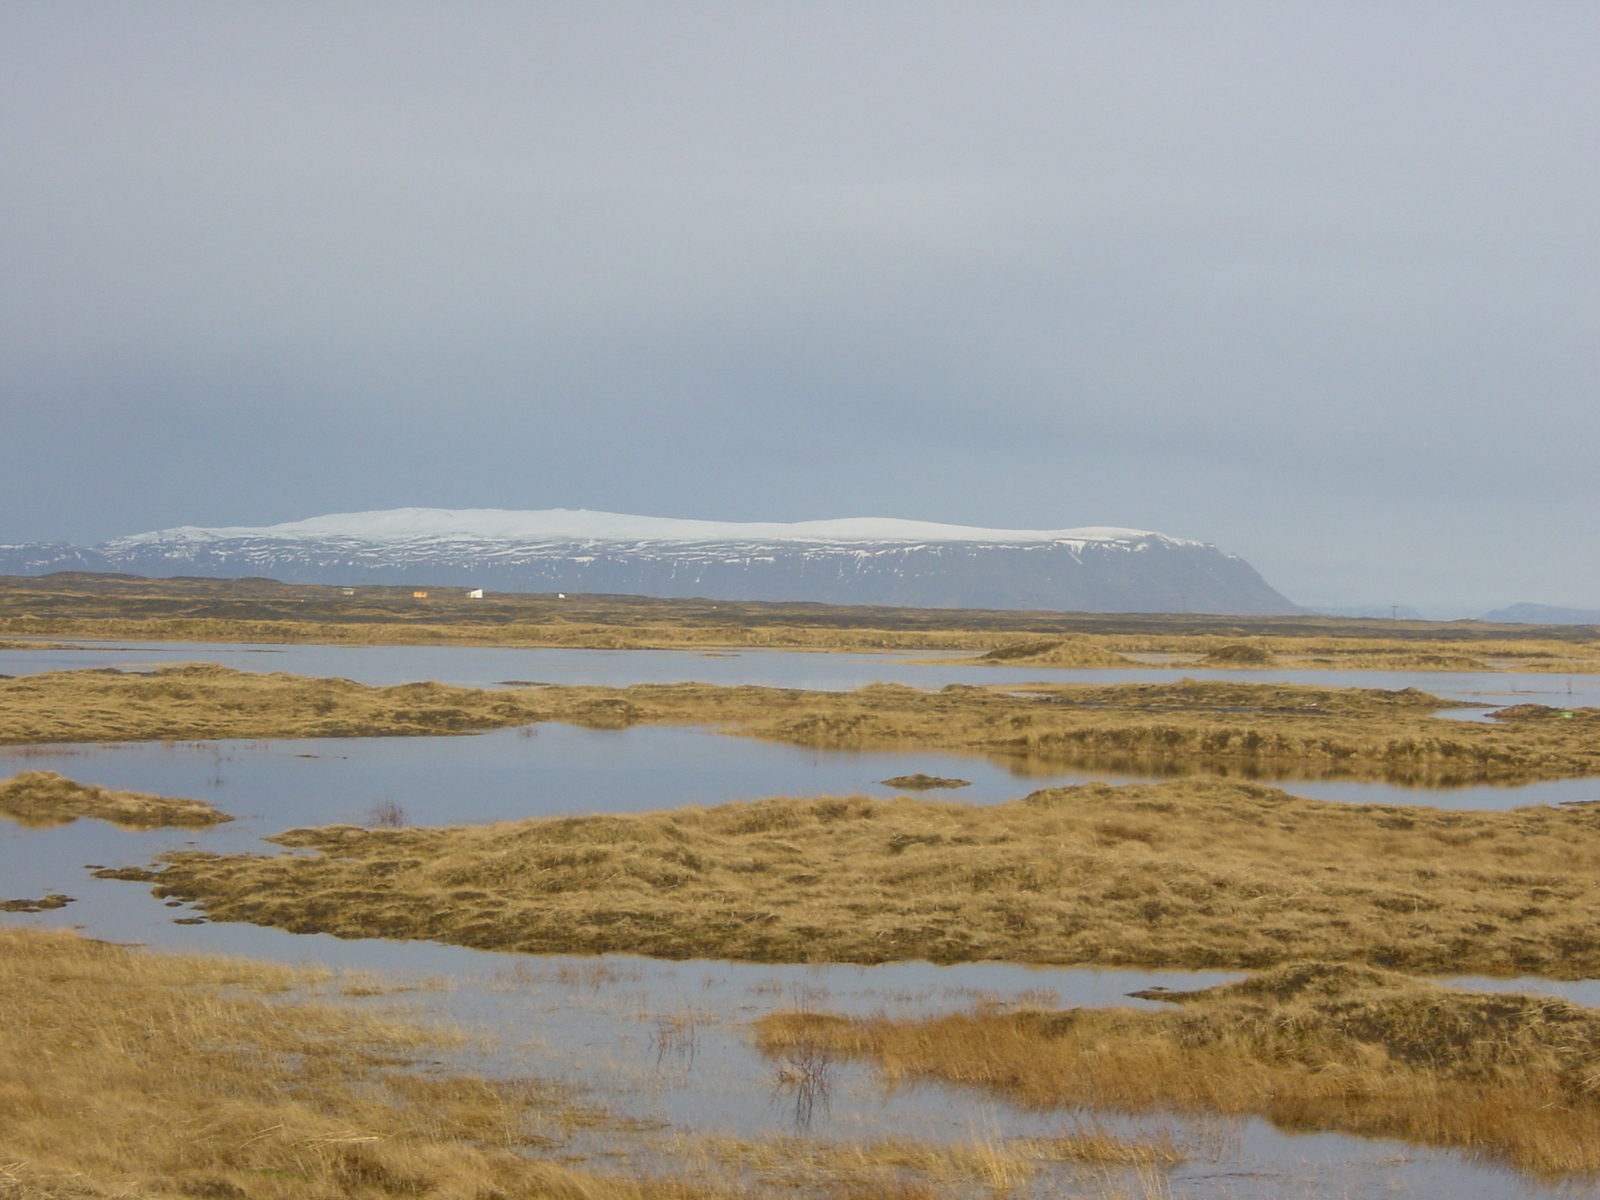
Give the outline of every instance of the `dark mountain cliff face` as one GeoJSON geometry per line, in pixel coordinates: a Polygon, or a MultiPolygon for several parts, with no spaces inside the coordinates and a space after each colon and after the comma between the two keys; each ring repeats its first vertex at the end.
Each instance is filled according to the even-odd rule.
{"type": "Polygon", "coordinates": [[[383,540],[339,535],[280,537],[199,532],[208,536],[135,537],[86,548],[51,542],[0,547],[0,574],[41,574],[59,570],[115,571],[152,576],[268,576],[286,582],[342,584],[372,583],[483,587],[501,591],[599,593],[718,599],[1106,612],[1201,612],[1248,615],[1290,614],[1301,610],[1269,586],[1245,561],[1206,545],[1147,534],[1112,540],[1057,539],[1030,542],[938,541],[625,541],[562,539],[527,541],[436,535],[383,540]]]}

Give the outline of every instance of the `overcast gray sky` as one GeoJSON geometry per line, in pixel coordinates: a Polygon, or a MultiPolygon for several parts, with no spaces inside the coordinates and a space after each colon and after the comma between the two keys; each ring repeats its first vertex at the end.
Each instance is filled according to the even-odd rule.
{"type": "Polygon", "coordinates": [[[169,525],[270,524],[327,512],[407,506],[599,509],[730,521],[879,515],[1004,527],[1133,526],[1219,543],[1302,604],[1402,604],[1468,613],[1519,599],[1600,607],[1600,158],[1600,4],[1454,0],[1228,3],[787,0],[493,3],[5,0],[0,18],[0,540],[92,540],[169,525]]]}

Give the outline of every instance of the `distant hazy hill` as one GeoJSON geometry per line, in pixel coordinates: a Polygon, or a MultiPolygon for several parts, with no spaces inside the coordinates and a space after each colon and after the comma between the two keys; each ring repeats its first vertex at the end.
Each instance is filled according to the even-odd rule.
{"type": "Polygon", "coordinates": [[[53,542],[0,546],[0,574],[39,574],[60,570],[118,571],[153,576],[268,576],[287,582],[457,585],[526,592],[558,591],[720,599],[1115,612],[1199,612],[1250,615],[1299,612],[1242,560],[1211,545],[1128,529],[1001,530],[873,518],[774,524],[674,520],[585,511],[405,510],[332,515],[262,528],[178,528],[124,537],[87,549],[53,542]]]}
{"type": "Polygon", "coordinates": [[[1427,620],[1423,614],[1414,608],[1402,605],[1370,605],[1366,606],[1351,606],[1317,607],[1309,611],[1322,615],[1368,619],[1427,620]]]}
{"type": "Polygon", "coordinates": [[[1571,625],[1576,624],[1600,624],[1600,610],[1587,610],[1526,603],[1519,603],[1485,614],[1481,619],[1487,622],[1504,623],[1549,624],[1571,625]]]}

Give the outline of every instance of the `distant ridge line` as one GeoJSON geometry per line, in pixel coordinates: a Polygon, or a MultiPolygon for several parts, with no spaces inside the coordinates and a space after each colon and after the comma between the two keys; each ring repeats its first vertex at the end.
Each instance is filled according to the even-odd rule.
{"type": "Polygon", "coordinates": [[[417,582],[518,592],[553,592],[911,607],[1108,612],[1182,612],[1251,615],[1296,614],[1302,610],[1271,588],[1247,562],[1212,545],[1141,530],[1095,527],[1049,530],[1000,530],[883,518],[786,523],[706,522],[560,509],[525,512],[407,508],[376,512],[335,514],[272,526],[221,528],[182,527],[116,538],[91,548],[44,542],[0,547],[0,573],[35,575],[60,570],[122,571],[152,576],[265,576],[293,583],[402,584],[417,582]]]}
{"type": "Polygon", "coordinates": [[[1580,609],[1523,602],[1490,612],[1479,618],[1486,622],[1519,624],[1600,625],[1600,610],[1580,609]]]}

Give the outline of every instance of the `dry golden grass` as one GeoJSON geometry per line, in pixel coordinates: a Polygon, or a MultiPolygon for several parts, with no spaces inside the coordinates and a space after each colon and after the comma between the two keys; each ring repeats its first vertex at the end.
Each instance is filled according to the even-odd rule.
{"type": "Polygon", "coordinates": [[[313,973],[263,964],[150,954],[58,933],[0,928],[0,1196],[15,1200],[117,1197],[312,1200],[436,1197],[440,1200],[647,1200],[706,1195],[704,1189],[626,1183],[566,1170],[528,1155],[559,1144],[573,1127],[599,1119],[538,1085],[447,1075],[416,1068],[440,1039],[411,1027],[333,1007],[262,999],[316,981],[313,973]]]}
{"type": "Polygon", "coordinates": [[[1414,971],[1585,977],[1600,972],[1600,805],[1471,812],[1307,800],[1261,785],[1187,779],[1159,785],[1059,788],[988,807],[906,798],[773,800],[636,815],[553,818],[444,829],[369,830],[346,826],[290,831],[273,839],[304,853],[267,856],[180,852],[167,855],[155,892],[198,902],[213,920],[238,920],[347,937],[403,937],[530,952],[618,952],[776,962],[979,961],[1201,968],[1255,968],[1306,957],[1379,964],[1414,971]]]}
{"type": "Polygon", "coordinates": [[[1499,724],[1444,721],[1430,715],[1450,703],[1420,692],[1181,681],[1157,685],[1047,685],[992,689],[952,685],[937,694],[885,683],[843,693],[685,683],[627,687],[533,687],[491,691],[424,682],[377,689],[345,680],[242,672],[202,663],[139,673],[98,670],[50,673],[0,681],[0,744],[129,740],[457,734],[541,721],[562,721],[606,729],[653,723],[714,725],[732,733],[816,747],[925,747],[1114,769],[1288,775],[1345,775],[1429,783],[1512,782],[1600,773],[1600,712],[1580,708],[1572,720],[1535,720],[1533,708],[1499,724]]]}
{"type": "Polygon", "coordinates": [[[1036,665],[1083,669],[1098,668],[1132,667],[1142,665],[1106,647],[1107,639],[1090,636],[1082,636],[1066,639],[1048,639],[1007,644],[983,654],[976,661],[988,665],[1036,665]]]}
{"type": "Polygon", "coordinates": [[[844,693],[683,685],[641,685],[624,689],[546,689],[528,702],[545,704],[544,718],[617,728],[646,723],[707,723],[732,733],[809,746],[868,748],[926,747],[1106,769],[1354,776],[1436,784],[1526,780],[1600,773],[1599,711],[1579,710],[1577,720],[1495,724],[1442,721],[1431,714],[1451,704],[1421,692],[1182,681],[1158,685],[1043,685],[998,689],[952,685],[937,693],[884,683],[844,693]]]}
{"type": "Polygon", "coordinates": [[[979,1184],[1001,1194],[1029,1184],[1043,1171],[1060,1164],[1167,1169],[1177,1165],[1184,1158],[1168,1138],[1131,1139],[1094,1129],[1068,1131],[1057,1137],[977,1140],[969,1143],[935,1143],[903,1139],[888,1139],[858,1144],[823,1142],[797,1137],[774,1137],[762,1139],[704,1138],[683,1142],[676,1149],[679,1160],[704,1160],[712,1169],[733,1170],[763,1186],[815,1189],[819,1184],[857,1196],[865,1187],[892,1193],[894,1187],[979,1184]]]}
{"type": "Polygon", "coordinates": [[[150,829],[164,827],[207,827],[234,819],[206,802],[107,789],[99,786],[79,784],[50,771],[30,771],[0,782],[0,815],[32,829],[65,825],[79,818],[97,818],[131,829],[150,829]]]}
{"type": "Polygon", "coordinates": [[[206,664],[188,664],[135,673],[109,669],[46,673],[0,681],[0,743],[100,742],[134,740],[452,734],[516,724],[532,719],[538,710],[525,703],[535,693],[474,690],[423,682],[378,689],[338,678],[309,678],[281,673],[257,674],[206,664]]]}
{"type": "MultiPolygon", "coordinates": [[[[977,650],[1015,640],[1015,634],[961,630],[834,629],[781,624],[757,626],[637,622],[618,623],[566,619],[489,623],[406,620],[311,621],[288,619],[246,620],[222,618],[49,618],[24,621],[0,619],[4,632],[63,637],[219,643],[298,643],[352,645],[465,645],[525,648],[650,649],[773,649],[857,652],[977,650]]],[[[0,645],[0,649],[39,649],[43,644],[15,639],[0,645]]]]}
{"type": "Polygon", "coordinates": [[[1600,669],[1600,638],[1593,627],[1534,628],[1463,623],[1361,621],[1313,616],[1255,617],[1160,614],[1102,614],[893,608],[600,596],[555,596],[499,593],[471,601],[460,588],[433,588],[425,601],[413,598],[413,588],[362,586],[348,597],[337,587],[280,584],[269,580],[154,580],[102,575],[65,575],[42,579],[0,576],[0,635],[240,642],[310,642],[369,645],[438,644],[626,649],[917,651],[993,652],[998,660],[1075,667],[1133,666],[1128,655],[1178,655],[1194,661],[1220,654],[1214,665],[1270,665],[1229,662],[1228,648],[1242,644],[1265,650],[1286,665],[1430,669],[1504,669],[1575,671],[1600,669]]]}
{"type": "Polygon", "coordinates": [[[1336,1130],[1462,1150],[1544,1176],[1600,1172],[1600,1012],[1548,997],[1459,991],[1368,968],[1301,962],[1208,991],[1161,995],[1179,1005],[1178,1011],[1093,1010],[977,1012],[917,1020],[855,1019],[812,1013],[777,1014],[757,1022],[758,1044],[778,1058],[800,1046],[869,1057],[889,1079],[924,1078],[984,1088],[1026,1105],[1261,1115],[1294,1130],[1336,1130]]]}
{"type": "Polygon", "coordinates": [[[1053,1163],[1075,1163],[1158,1171],[1179,1160],[1166,1138],[1127,1140],[1088,1125],[1055,1138],[943,1144],[899,1140],[847,1146],[792,1137],[746,1140],[681,1136],[665,1147],[542,1084],[445,1074],[426,1065],[450,1036],[311,999],[317,990],[362,996],[393,991],[384,981],[248,961],[158,954],[92,941],[73,934],[0,928],[0,1196],[7,1200],[305,1200],[419,1198],[442,1200],[703,1200],[776,1194],[878,1200],[967,1195],[972,1184],[1001,1189],[1028,1182],[1053,1163]],[[694,1184],[585,1173],[551,1161],[575,1129],[599,1136],[608,1153],[625,1159],[636,1150],[694,1184]]]}
{"type": "Polygon", "coordinates": [[[1357,670],[1582,673],[1600,672],[1600,650],[1592,641],[1568,641],[1553,637],[1497,640],[1480,636],[1386,638],[1345,634],[1340,636],[1260,635],[1242,639],[1224,634],[1171,634],[1084,634],[1066,638],[1016,640],[967,661],[984,665],[1083,667],[1197,667],[1227,669],[1357,670]],[[1171,656],[1167,662],[1142,661],[1129,655],[1171,656]]]}

